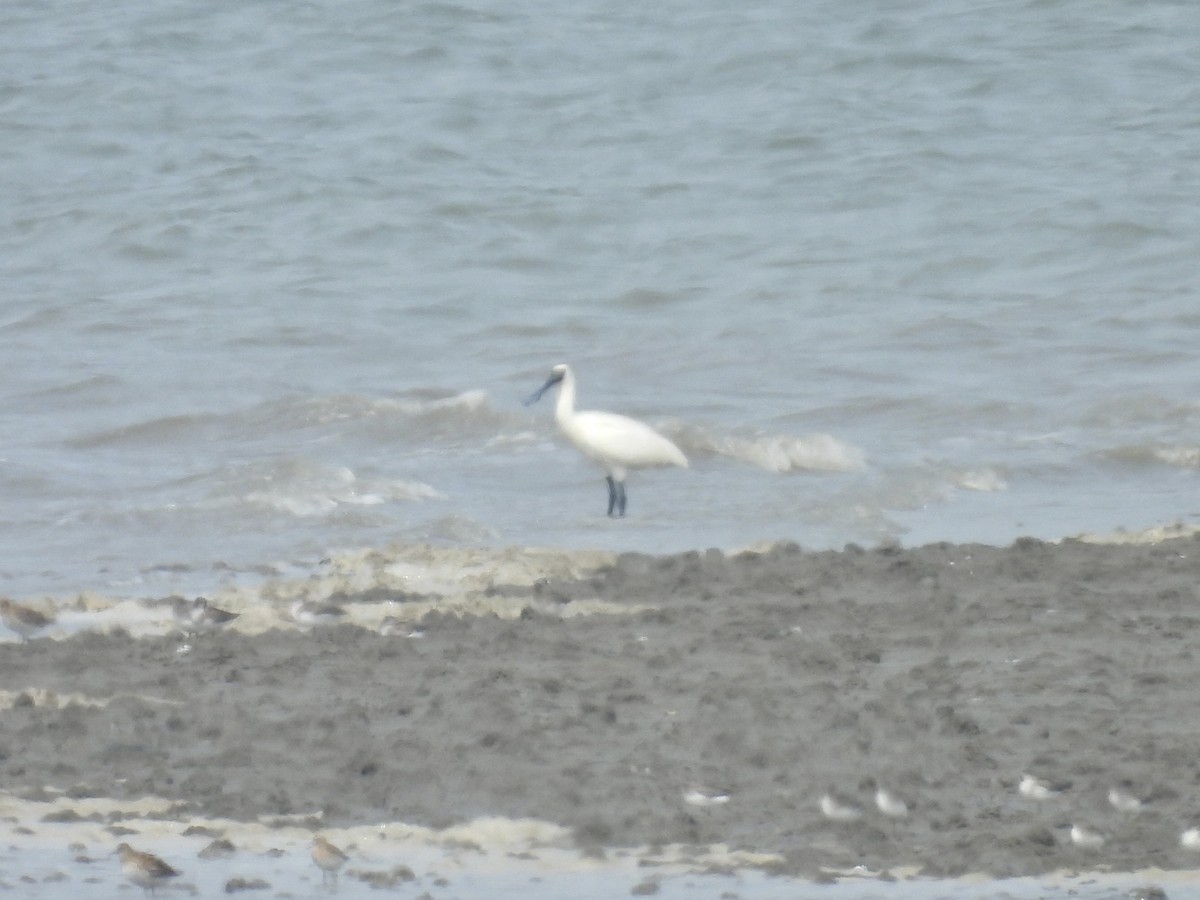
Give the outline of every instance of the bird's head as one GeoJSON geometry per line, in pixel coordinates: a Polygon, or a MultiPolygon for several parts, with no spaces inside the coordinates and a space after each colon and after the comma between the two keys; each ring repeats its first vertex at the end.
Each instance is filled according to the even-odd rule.
{"type": "Polygon", "coordinates": [[[565,363],[554,366],[548,379],[539,389],[531,394],[524,402],[524,406],[529,406],[538,401],[550,388],[559,383],[564,379],[569,369],[565,363]]]}

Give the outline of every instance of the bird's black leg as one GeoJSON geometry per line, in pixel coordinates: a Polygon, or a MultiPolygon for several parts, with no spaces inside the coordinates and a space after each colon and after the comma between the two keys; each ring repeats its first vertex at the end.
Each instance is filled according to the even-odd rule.
{"type": "Polygon", "coordinates": [[[612,517],[617,503],[617,495],[616,484],[611,476],[606,476],[609,492],[607,516],[612,517]]]}
{"type": "Polygon", "coordinates": [[[624,517],[626,508],[626,496],[624,482],[617,482],[617,508],[619,517],[624,517]]]}

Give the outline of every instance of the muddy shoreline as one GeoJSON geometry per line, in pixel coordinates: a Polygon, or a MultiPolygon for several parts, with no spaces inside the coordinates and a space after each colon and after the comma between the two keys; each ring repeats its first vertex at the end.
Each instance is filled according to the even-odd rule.
{"type": "Polygon", "coordinates": [[[180,802],[179,812],[241,819],[312,814],[314,826],[399,821],[441,828],[482,815],[540,818],[570,827],[582,847],[726,842],[734,848],[780,853],[790,873],[816,876],[823,868],[922,866],[925,874],[1035,874],[1066,867],[1123,870],[1194,867],[1200,852],[1179,847],[1180,831],[1200,823],[1200,719],[1195,652],[1200,540],[1186,538],[1149,545],[1019,542],[1008,548],[956,545],[811,553],[783,545],[763,554],[625,555],[590,577],[492,589],[529,599],[521,618],[426,614],[417,638],[343,625],[249,635],[232,632],[204,635],[182,653],[180,638],[95,633],[0,646],[0,687],[115,699],[101,705],[44,703],[24,696],[0,711],[0,776],[7,791],[34,798],[50,785],[80,797],[163,797],[180,802]],[[832,787],[866,805],[862,820],[844,824],[823,817],[817,800],[832,787]],[[647,609],[626,615],[557,616],[556,607],[591,598],[647,609]],[[1062,795],[1038,802],[1017,793],[1026,771],[1072,784],[1062,795]],[[871,804],[875,781],[909,802],[906,818],[885,818],[871,804]],[[1063,826],[1086,821],[1106,834],[1101,849],[1073,847],[1063,826]],[[1119,783],[1146,801],[1138,812],[1118,812],[1106,798],[1119,783]],[[697,807],[683,798],[701,785],[728,793],[725,803],[697,807]]]}

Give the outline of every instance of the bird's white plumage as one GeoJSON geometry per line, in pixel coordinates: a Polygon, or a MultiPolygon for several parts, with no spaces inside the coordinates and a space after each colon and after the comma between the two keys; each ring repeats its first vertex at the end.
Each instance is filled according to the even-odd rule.
{"type": "Polygon", "coordinates": [[[576,411],[576,386],[573,371],[564,363],[553,370],[560,374],[560,385],[555,410],[556,421],[566,437],[584,454],[598,463],[618,481],[623,480],[628,469],[671,466],[688,467],[686,457],[674,444],[644,423],[620,414],[596,411],[576,411]]]}
{"type": "Polygon", "coordinates": [[[1070,839],[1073,844],[1084,849],[1097,849],[1103,846],[1106,838],[1098,831],[1085,825],[1073,824],[1070,829],[1070,839]]]}
{"type": "Polygon", "coordinates": [[[831,792],[826,792],[820,799],[819,804],[822,814],[833,821],[846,822],[857,821],[863,817],[863,810],[858,804],[846,798],[841,797],[831,792]]]}
{"type": "Polygon", "coordinates": [[[1143,805],[1143,801],[1128,790],[1117,787],[1113,787],[1108,791],[1107,798],[1111,806],[1118,811],[1131,813],[1139,811],[1143,805]]]}
{"type": "Polygon", "coordinates": [[[909,806],[905,801],[879,786],[875,794],[875,802],[879,810],[884,814],[892,818],[903,818],[909,816],[909,806]]]}
{"type": "Polygon", "coordinates": [[[687,460],[678,447],[644,423],[618,414],[595,411],[569,411],[566,415],[556,409],[556,419],[565,436],[584,454],[599,464],[618,481],[624,480],[628,470],[673,465],[687,468],[687,460]]]}
{"type": "Polygon", "coordinates": [[[1025,772],[1018,786],[1018,791],[1021,795],[1031,799],[1044,800],[1058,795],[1069,788],[1071,784],[1064,782],[1052,782],[1025,772]]]}

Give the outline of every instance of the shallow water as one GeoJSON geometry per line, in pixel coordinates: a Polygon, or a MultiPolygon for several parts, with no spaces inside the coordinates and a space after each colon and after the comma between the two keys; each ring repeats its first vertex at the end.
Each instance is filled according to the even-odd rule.
{"type": "Polygon", "coordinates": [[[1188,4],[1050,0],[959,6],[767,2],[750,10],[697,2],[636,11],[599,1],[551,9],[526,3],[301,5],[283,17],[272,3],[217,5],[171,0],[111,9],[54,1],[5,3],[0,26],[9,77],[0,89],[0,173],[8,214],[0,224],[0,343],[5,440],[0,448],[0,589],[17,594],[206,588],[282,563],[310,567],[332,550],[400,539],[665,551],[788,538],[808,546],[1043,536],[1197,519],[1196,272],[1200,74],[1200,22],[1188,4]],[[633,477],[628,521],[605,520],[603,480],[555,436],[548,401],[527,411],[519,402],[564,358],[577,366],[583,404],[634,414],[658,425],[692,457],[692,469],[633,477]]]}
{"type": "MultiPolygon", "coordinates": [[[[354,849],[335,886],[324,884],[308,857],[307,840],[290,830],[264,837],[257,828],[255,849],[247,850],[241,834],[231,833],[238,850],[230,858],[196,859],[208,839],[167,834],[136,842],[139,849],[151,848],[182,874],[156,888],[159,897],[228,895],[230,881],[260,882],[259,889],[231,892],[243,896],[266,896],[363,898],[380,896],[380,889],[362,876],[387,876],[406,870],[384,889],[388,896],[437,898],[575,898],[600,900],[629,895],[667,898],[722,897],[743,900],[781,900],[801,896],[840,900],[1053,900],[1070,897],[1098,900],[1130,897],[1132,889],[1158,884],[1175,900],[1200,898],[1193,873],[1152,872],[1118,875],[1071,872],[1042,877],[997,880],[976,878],[938,880],[847,874],[828,883],[769,875],[747,868],[708,874],[681,865],[642,861],[627,851],[603,861],[553,849],[509,850],[499,846],[467,848],[412,841],[354,849]]],[[[37,835],[13,835],[0,850],[0,892],[38,900],[103,897],[139,891],[124,880],[110,846],[115,839],[88,842],[96,834],[86,826],[41,825],[37,835]]],[[[163,823],[138,823],[132,823],[163,831],[163,823]]]]}

